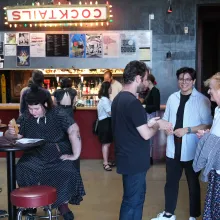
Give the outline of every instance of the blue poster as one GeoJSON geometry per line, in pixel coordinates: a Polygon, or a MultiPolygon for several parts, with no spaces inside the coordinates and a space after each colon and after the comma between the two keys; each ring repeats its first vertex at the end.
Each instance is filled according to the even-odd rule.
{"type": "Polygon", "coordinates": [[[28,46],[17,46],[17,66],[30,66],[30,47],[28,46]]]}
{"type": "Polygon", "coordinates": [[[69,53],[69,57],[72,58],[85,58],[86,56],[86,41],[85,34],[70,34],[70,41],[69,46],[70,44],[69,53]]]}

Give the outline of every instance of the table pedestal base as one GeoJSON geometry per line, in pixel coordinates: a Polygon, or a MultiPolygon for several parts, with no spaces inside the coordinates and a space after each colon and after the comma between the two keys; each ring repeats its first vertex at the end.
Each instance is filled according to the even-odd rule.
{"type": "Polygon", "coordinates": [[[10,199],[10,194],[16,187],[16,178],[15,161],[15,152],[11,151],[9,152],[7,152],[7,175],[8,197],[8,212],[9,216],[8,219],[11,220],[15,220],[16,218],[16,207],[11,204],[10,199]]]}

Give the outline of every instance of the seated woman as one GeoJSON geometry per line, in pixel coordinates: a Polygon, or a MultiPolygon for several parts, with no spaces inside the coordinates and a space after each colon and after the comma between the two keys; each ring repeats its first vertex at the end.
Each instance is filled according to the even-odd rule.
{"type": "Polygon", "coordinates": [[[75,103],[75,101],[77,93],[75,89],[72,89],[72,80],[69,78],[62,78],[60,82],[61,89],[56,90],[53,95],[54,97],[54,103],[55,105],[59,105],[71,116],[69,117],[73,117],[73,106],[75,103]]]}
{"type": "Polygon", "coordinates": [[[28,110],[18,118],[17,123],[20,124],[19,134],[16,135],[13,127],[9,124],[9,128],[5,135],[10,138],[17,136],[16,138],[39,138],[45,140],[45,144],[39,148],[25,152],[18,162],[16,167],[17,181],[18,185],[22,187],[41,184],[51,186],[57,188],[57,201],[52,206],[52,208],[58,208],[61,214],[65,220],[73,220],[74,218],[73,214],[68,207],[68,203],[73,204],[79,204],[85,194],[84,188],[79,169],[76,168],[76,161],[79,157],[81,152],[81,141],[79,129],[73,118],[68,116],[60,107],[54,107],[49,105],[47,94],[43,90],[38,88],[34,83],[31,87],[31,91],[27,94],[26,99],[28,106],[28,110]]]}

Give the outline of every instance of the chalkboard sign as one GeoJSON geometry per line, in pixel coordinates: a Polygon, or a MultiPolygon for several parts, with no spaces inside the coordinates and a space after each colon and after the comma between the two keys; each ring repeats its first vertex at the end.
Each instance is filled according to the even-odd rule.
{"type": "Polygon", "coordinates": [[[46,56],[49,57],[68,57],[69,55],[69,35],[67,34],[46,34],[46,56]]]}

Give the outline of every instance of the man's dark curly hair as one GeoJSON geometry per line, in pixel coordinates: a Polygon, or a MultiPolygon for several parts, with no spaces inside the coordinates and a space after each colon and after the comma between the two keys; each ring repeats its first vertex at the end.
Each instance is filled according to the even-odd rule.
{"type": "Polygon", "coordinates": [[[194,80],[196,79],[196,71],[192,68],[187,67],[183,67],[179,69],[178,69],[176,73],[177,79],[179,79],[180,74],[184,73],[184,74],[188,73],[191,77],[193,81],[194,80]]]}
{"type": "Polygon", "coordinates": [[[143,79],[146,73],[146,72],[150,73],[150,69],[148,68],[144,62],[138,61],[132,61],[128,63],[125,68],[123,74],[124,84],[132,84],[130,83],[134,82],[136,76],[139,75],[140,75],[142,79],[143,79]]]}

